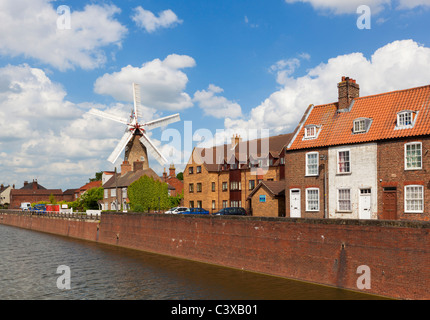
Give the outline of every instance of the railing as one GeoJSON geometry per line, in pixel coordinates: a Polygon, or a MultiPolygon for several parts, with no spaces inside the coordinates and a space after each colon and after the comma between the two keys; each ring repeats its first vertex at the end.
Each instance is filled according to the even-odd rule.
{"type": "Polygon", "coordinates": [[[42,211],[20,210],[0,209],[0,215],[5,214],[13,214],[27,216],[47,217],[52,218],[70,219],[83,220],[93,220],[95,221],[100,220],[100,215],[94,214],[88,214],[84,212],[64,212],[42,211]]]}

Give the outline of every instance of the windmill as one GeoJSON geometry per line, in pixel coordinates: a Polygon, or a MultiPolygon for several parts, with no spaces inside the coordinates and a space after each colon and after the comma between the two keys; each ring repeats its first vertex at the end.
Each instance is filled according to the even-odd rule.
{"type": "Polygon", "coordinates": [[[144,161],[144,169],[150,168],[147,154],[148,150],[152,156],[163,166],[167,163],[166,159],[151,141],[146,132],[147,131],[176,122],[181,120],[179,114],[172,115],[148,122],[144,123],[139,122],[142,115],[142,108],[140,98],[140,86],[133,82],[134,109],[133,109],[129,120],[96,109],[92,109],[88,112],[93,115],[112,120],[126,125],[127,128],[123,136],[108,159],[111,163],[115,163],[122,152],[125,148],[125,159],[131,163],[138,161],[144,161]]]}

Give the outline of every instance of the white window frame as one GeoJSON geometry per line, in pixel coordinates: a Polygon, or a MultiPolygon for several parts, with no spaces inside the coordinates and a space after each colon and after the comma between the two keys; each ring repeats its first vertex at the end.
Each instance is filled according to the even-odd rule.
{"type": "MultiPolygon", "coordinates": [[[[405,170],[421,170],[422,168],[423,157],[422,148],[422,142],[408,142],[410,143],[405,143],[404,150],[404,164],[405,170]],[[417,167],[410,167],[408,168],[407,150],[408,146],[412,146],[413,145],[419,145],[420,147],[420,159],[421,157],[420,165],[417,167]]],[[[415,156],[416,158],[416,155],[415,156]]]]}
{"type": "Polygon", "coordinates": [[[337,211],[340,212],[352,212],[352,195],[351,188],[338,188],[337,191],[337,211]],[[347,191],[345,190],[349,191],[349,209],[341,209],[340,206],[340,201],[348,201],[344,199],[340,199],[340,195],[341,191],[347,191]]]}
{"type": "Polygon", "coordinates": [[[423,213],[424,211],[424,207],[425,203],[424,202],[424,186],[422,185],[406,185],[404,188],[404,209],[405,213],[423,213]],[[421,198],[409,198],[407,197],[408,193],[408,190],[406,190],[411,188],[417,188],[421,189],[421,198]],[[408,209],[408,201],[421,201],[421,205],[422,209],[418,210],[408,209]]]}
{"type": "Polygon", "coordinates": [[[356,133],[363,133],[367,131],[366,119],[355,119],[353,125],[353,132],[356,133]]]}
{"type": "Polygon", "coordinates": [[[110,193],[111,197],[116,197],[116,189],[114,188],[110,190],[110,193]]]}
{"type": "Polygon", "coordinates": [[[352,173],[351,158],[351,150],[349,149],[342,149],[337,151],[337,174],[350,174],[352,173]],[[339,156],[341,152],[348,152],[349,162],[348,160],[349,166],[349,171],[340,172],[340,160],[339,156]]]}
{"type": "Polygon", "coordinates": [[[414,126],[417,114],[413,111],[409,110],[404,110],[397,113],[397,117],[396,128],[399,129],[406,129],[411,128],[414,126]],[[410,122],[409,124],[405,123],[406,119],[406,117],[410,117],[410,122]]]}
{"type": "MultiPolygon", "coordinates": [[[[320,195],[319,188],[307,188],[306,191],[306,211],[315,212],[319,212],[320,210],[320,195]],[[317,191],[317,209],[311,209],[309,203],[309,201],[312,199],[309,199],[309,195],[308,192],[310,191],[317,191]]],[[[311,200],[314,201],[316,200],[311,200]]]]}
{"type": "Polygon", "coordinates": [[[108,192],[109,190],[108,189],[104,189],[104,199],[107,199],[108,197],[108,192]]]}
{"type": "Polygon", "coordinates": [[[318,176],[319,174],[319,153],[317,152],[308,152],[310,153],[306,153],[306,176],[318,176]],[[316,155],[316,173],[313,173],[309,172],[309,156],[311,155],[316,155]]]}
{"type": "Polygon", "coordinates": [[[307,125],[309,126],[305,126],[304,131],[304,139],[316,139],[318,135],[319,130],[319,126],[315,125],[307,125]]]}

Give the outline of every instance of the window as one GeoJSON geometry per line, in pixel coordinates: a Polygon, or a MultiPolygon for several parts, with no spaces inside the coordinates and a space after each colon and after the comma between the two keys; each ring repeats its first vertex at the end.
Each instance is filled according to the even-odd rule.
{"type": "Polygon", "coordinates": [[[341,150],[343,151],[338,151],[338,173],[349,173],[351,172],[350,159],[350,151],[348,150],[341,150]]]}
{"type": "Polygon", "coordinates": [[[310,125],[305,127],[305,139],[313,139],[317,137],[317,126],[313,125],[310,125]]]}
{"type": "Polygon", "coordinates": [[[104,198],[107,199],[108,197],[108,189],[104,189],[104,198]]]}
{"type": "Polygon", "coordinates": [[[285,164],[285,159],[286,158],[282,157],[280,159],[280,164],[283,165],[285,164]]]}
{"type": "Polygon", "coordinates": [[[212,192],[215,192],[216,190],[216,186],[215,182],[212,182],[211,186],[212,192]]]}
{"type": "Polygon", "coordinates": [[[111,194],[111,197],[116,197],[116,189],[111,189],[111,193],[110,191],[111,194]]]}
{"type": "Polygon", "coordinates": [[[223,208],[227,208],[228,206],[228,201],[227,200],[223,200],[222,205],[223,208]]]}
{"type": "Polygon", "coordinates": [[[230,169],[233,170],[238,169],[238,165],[235,163],[234,163],[230,165],[230,169]]]}
{"type": "Polygon", "coordinates": [[[193,167],[189,167],[189,174],[193,174],[193,167]]]}
{"type": "Polygon", "coordinates": [[[222,191],[227,191],[228,189],[228,183],[226,182],[222,182],[222,191]]]}
{"type": "Polygon", "coordinates": [[[127,188],[123,188],[122,191],[122,199],[126,199],[127,197],[127,188]]]}
{"type": "Polygon", "coordinates": [[[406,110],[398,113],[397,114],[397,125],[396,127],[401,129],[406,128],[412,128],[414,124],[416,116],[416,113],[412,111],[406,110]]]}
{"type": "Polygon", "coordinates": [[[202,201],[197,201],[197,208],[202,208],[202,201]]]}
{"type": "Polygon", "coordinates": [[[319,189],[317,188],[310,188],[306,189],[306,211],[319,211],[319,189]]]}
{"type": "Polygon", "coordinates": [[[258,162],[258,167],[262,168],[264,167],[268,167],[270,162],[269,163],[269,159],[265,158],[267,159],[259,159],[258,162]]]}
{"type": "Polygon", "coordinates": [[[249,180],[249,190],[253,190],[255,187],[255,180],[249,180]]]}
{"type": "Polygon", "coordinates": [[[231,181],[230,184],[230,190],[241,190],[241,182],[233,181],[231,181]]]}
{"type": "Polygon", "coordinates": [[[349,189],[339,189],[338,192],[338,211],[351,211],[351,190],[349,189]]]}
{"type": "Polygon", "coordinates": [[[201,173],[201,166],[197,166],[196,169],[196,173],[201,173]]]}
{"type": "Polygon", "coordinates": [[[213,210],[216,209],[216,201],[214,200],[212,200],[212,208],[213,210]]]}
{"type": "Polygon", "coordinates": [[[306,154],[306,175],[309,176],[314,176],[318,175],[318,167],[319,163],[318,156],[319,155],[318,152],[312,152],[306,154]]]}
{"type": "Polygon", "coordinates": [[[231,207],[241,207],[241,201],[231,201],[231,207]]]}
{"type": "Polygon", "coordinates": [[[424,188],[423,186],[415,185],[407,185],[409,186],[405,186],[405,212],[410,213],[422,213],[424,210],[424,199],[423,192],[424,188]]]}
{"type": "Polygon", "coordinates": [[[189,203],[189,207],[192,208],[194,208],[194,201],[190,201],[189,203]]]}
{"type": "Polygon", "coordinates": [[[405,144],[405,170],[409,170],[422,169],[422,146],[421,142],[412,142],[414,143],[409,143],[405,144]]]}
{"type": "Polygon", "coordinates": [[[189,184],[189,192],[192,193],[194,192],[194,184],[189,184]]]}
{"type": "Polygon", "coordinates": [[[361,118],[354,120],[353,127],[353,133],[355,134],[360,133],[364,133],[369,131],[371,123],[372,123],[372,119],[366,118],[361,118]]]}
{"type": "Polygon", "coordinates": [[[196,191],[198,192],[202,192],[202,183],[197,183],[196,187],[196,191]]]}

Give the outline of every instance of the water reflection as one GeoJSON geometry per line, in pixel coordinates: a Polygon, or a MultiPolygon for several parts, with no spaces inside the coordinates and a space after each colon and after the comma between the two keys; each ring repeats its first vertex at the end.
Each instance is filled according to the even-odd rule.
{"type": "Polygon", "coordinates": [[[376,297],[359,293],[258,274],[179,259],[101,244],[77,240],[0,225],[0,299],[25,299],[42,300],[46,299],[101,300],[133,300],[137,299],[150,300],[228,300],[232,299],[245,300],[333,299],[376,299],[376,297]],[[71,271],[71,290],[58,290],[56,283],[59,276],[56,272],[59,265],[69,266],[71,271]]]}

